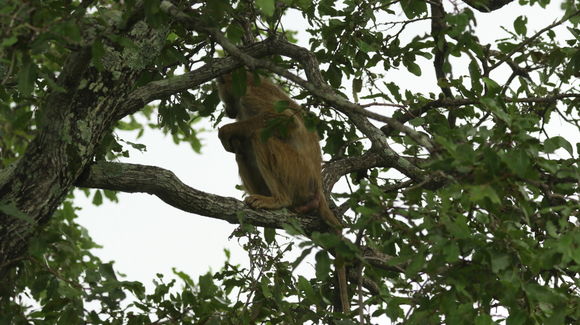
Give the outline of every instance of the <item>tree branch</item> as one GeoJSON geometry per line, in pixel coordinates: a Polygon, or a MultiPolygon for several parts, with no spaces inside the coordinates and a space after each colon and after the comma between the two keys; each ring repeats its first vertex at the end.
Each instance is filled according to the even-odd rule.
{"type": "Polygon", "coordinates": [[[494,11],[512,2],[514,0],[461,0],[465,3],[475,9],[482,12],[489,12],[494,11]]]}
{"type": "MultiPolygon", "coordinates": [[[[238,213],[243,212],[245,222],[258,226],[280,228],[292,218],[297,219],[304,228],[308,230],[321,229],[321,223],[311,221],[312,217],[299,215],[290,212],[270,214],[268,210],[257,211],[249,208],[243,203],[235,199],[207,193],[192,188],[181,182],[173,172],[159,167],[127,163],[99,162],[88,167],[74,184],[78,187],[95,188],[134,193],[147,193],[158,197],[170,205],[184,211],[226,221],[233,224],[239,224],[238,213]]],[[[368,169],[376,167],[391,167],[378,153],[368,152],[358,157],[350,157],[332,162],[325,166],[323,172],[323,180],[325,193],[330,193],[333,186],[338,180],[342,176],[355,171],[368,169]]]]}
{"type": "MultiPolygon", "coordinates": [[[[109,70],[100,71],[90,67],[92,51],[90,46],[76,48],[67,57],[56,83],[65,90],[50,90],[38,108],[36,126],[34,137],[11,169],[7,171],[0,181],[0,261],[0,278],[4,279],[8,272],[7,262],[16,259],[25,254],[29,239],[37,234],[38,229],[47,222],[64,199],[76,180],[94,155],[95,149],[116,121],[117,109],[124,106],[127,97],[144,67],[135,67],[122,60],[112,60],[109,70]],[[89,85],[100,85],[99,87],[79,86],[83,80],[89,85]],[[110,71],[124,71],[117,76],[110,71]]],[[[156,39],[163,36],[160,31],[141,26],[138,31],[132,29],[118,35],[132,39],[156,39]]],[[[149,54],[154,58],[161,48],[152,46],[149,54]]]]}
{"type": "MultiPolygon", "coordinates": [[[[146,193],[157,196],[166,203],[181,210],[203,216],[226,221],[232,224],[246,223],[250,225],[282,229],[284,225],[295,221],[307,232],[325,230],[327,226],[320,217],[301,215],[284,210],[255,210],[250,208],[242,202],[233,198],[221,196],[203,192],[188,186],[179,180],[173,172],[159,167],[127,163],[99,162],[88,167],[74,184],[79,187],[105,189],[130,193],[146,193]]],[[[388,265],[388,261],[391,257],[381,253],[367,249],[364,258],[372,264],[389,270],[402,271],[401,267],[388,265]]],[[[344,170],[349,168],[339,168],[339,164],[329,165],[330,169],[344,170]]],[[[333,175],[339,171],[332,171],[333,175]]]]}
{"type": "MultiPolygon", "coordinates": [[[[150,102],[156,100],[166,98],[171,95],[190,89],[195,88],[241,66],[242,62],[234,57],[230,57],[215,59],[209,61],[204,65],[199,68],[174,77],[150,82],[136,89],[129,94],[124,108],[119,111],[119,118],[134,113],[150,102]]],[[[277,46],[272,39],[267,39],[261,42],[251,44],[243,49],[243,53],[252,57],[263,57],[269,55],[276,54],[275,48],[277,46]]]]}
{"type": "MultiPolygon", "coordinates": [[[[446,14],[441,0],[433,0],[430,4],[432,17],[431,26],[431,35],[434,41],[434,48],[433,46],[434,58],[433,63],[438,85],[446,98],[454,98],[453,94],[449,85],[448,73],[445,72],[445,67],[449,65],[448,60],[448,44],[445,38],[446,32],[448,28],[446,21],[446,14]]],[[[448,116],[448,122],[450,127],[454,127],[456,122],[455,111],[449,111],[448,116]]]]}
{"type": "Polygon", "coordinates": [[[212,218],[226,221],[233,224],[247,223],[257,226],[276,228],[281,228],[292,220],[296,220],[306,231],[318,230],[326,228],[321,218],[301,215],[282,210],[277,211],[263,210],[253,210],[240,201],[233,198],[220,196],[203,192],[188,186],[179,180],[173,172],[159,167],[125,163],[99,162],[88,167],[74,184],[79,187],[106,189],[131,193],[147,193],[158,197],[168,204],[181,210],[212,218]]]}
{"type": "MultiPolygon", "coordinates": [[[[405,123],[415,118],[419,117],[431,109],[442,107],[458,107],[468,105],[480,104],[480,99],[456,98],[452,99],[444,98],[440,99],[434,100],[420,106],[406,110],[404,114],[403,114],[395,119],[401,123],[405,123]]],[[[551,96],[541,97],[531,97],[519,98],[507,97],[503,98],[504,102],[519,103],[547,103],[570,98],[580,98],[580,94],[570,93],[564,93],[551,96]]],[[[394,131],[398,131],[397,129],[390,126],[390,125],[386,125],[380,128],[387,135],[391,135],[394,131]]]]}
{"type": "Polygon", "coordinates": [[[533,35],[531,37],[527,38],[516,47],[509,52],[503,56],[503,58],[490,67],[490,71],[495,69],[507,60],[511,58],[512,55],[521,50],[528,44],[545,32],[555,27],[560,25],[575,16],[580,14],[580,10],[579,10],[569,15],[561,18],[561,19],[545,27],[537,32],[533,35]]]}
{"type": "MultiPolygon", "coordinates": [[[[371,150],[360,156],[353,157],[349,157],[331,162],[324,166],[323,167],[323,186],[326,193],[330,193],[335,183],[343,176],[353,172],[366,170],[377,167],[390,168],[394,167],[393,165],[383,159],[381,155],[371,150]]],[[[413,162],[414,166],[421,162],[418,158],[415,162],[415,157],[403,157],[406,159],[413,162]]]]}

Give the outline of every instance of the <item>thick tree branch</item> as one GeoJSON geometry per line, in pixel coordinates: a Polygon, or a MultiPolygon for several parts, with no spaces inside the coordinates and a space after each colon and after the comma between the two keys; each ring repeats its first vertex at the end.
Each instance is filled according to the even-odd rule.
{"type": "MultiPolygon", "coordinates": [[[[321,218],[296,214],[285,210],[255,210],[250,208],[242,202],[233,198],[225,197],[203,192],[188,186],[179,180],[173,172],[159,167],[125,163],[99,162],[88,167],[74,184],[79,187],[104,189],[132,193],[146,193],[157,196],[167,204],[184,211],[212,218],[226,221],[233,224],[247,223],[251,225],[281,229],[292,221],[296,222],[307,232],[324,230],[326,226],[321,218]]],[[[400,266],[392,266],[387,263],[392,257],[366,248],[364,256],[365,260],[376,266],[390,270],[403,272],[400,266]]],[[[337,169],[331,172],[333,175],[348,168],[337,163],[326,168],[331,169],[337,169]]],[[[353,160],[343,163],[343,165],[354,165],[353,160]]],[[[377,154],[375,162],[378,163],[380,158],[377,154]]],[[[372,155],[368,155],[367,159],[372,159],[372,155]]]]}
{"type": "Polygon", "coordinates": [[[391,167],[386,165],[379,154],[371,151],[369,151],[361,156],[355,157],[349,157],[331,162],[324,166],[323,173],[323,186],[326,193],[330,193],[335,183],[344,175],[357,171],[364,170],[376,167],[391,167]]]}
{"type": "Polygon", "coordinates": [[[233,198],[219,196],[203,192],[190,187],[179,180],[173,172],[159,167],[125,163],[99,162],[88,167],[74,185],[80,187],[95,188],[134,193],[148,193],[156,196],[168,204],[181,210],[212,218],[226,221],[233,224],[246,223],[254,225],[275,228],[281,228],[292,220],[296,220],[305,230],[310,231],[325,228],[324,224],[320,218],[300,215],[285,211],[253,210],[240,201],[233,198]]]}
{"type": "MultiPolygon", "coordinates": [[[[323,186],[326,193],[330,193],[334,184],[343,176],[358,171],[362,171],[378,167],[391,168],[389,167],[395,167],[383,159],[381,155],[371,150],[360,156],[353,157],[349,157],[331,162],[323,167],[323,186]]],[[[404,157],[408,160],[411,161],[416,158],[411,157],[404,157]]],[[[420,161],[412,161],[415,165],[420,161]]]]}
{"type": "MultiPolygon", "coordinates": [[[[134,113],[153,100],[162,99],[174,94],[190,89],[196,88],[206,82],[213,80],[219,76],[231,71],[243,64],[232,56],[227,58],[213,59],[198,69],[184,73],[184,74],[165,79],[153,81],[132,91],[127,98],[126,105],[118,112],[119,118],[134,113]]],[[[253,44],[245,48],[244,51],[247,55],[258,57],[274,54],[273,48],[276,45],[271,43],[270,39],[265,41],[253,44]]]]}
{"type": "MultiPolygon", "coordinates": [[[[263,210],[257,211],[249,208],[243,203],[235,199],[202,192],[188,186],[179,180],[173,172],[159,167],[125,163],[99,162],[88,167],[74,184],[79,187],[106,189],[131,193],[140,192],[157,196],[165,202],[181,210],[229,222],[235,224],[239,223],[238,214],[243,213],[245,221],[256,226],[279,228],[291,218],[298,220],[305,229],[311,230],[320,229],[321,223],[312,221],[311,217],[294,214],[289,212],[283,213],[270,213],[273,211],[263,210]]],[[[330,193],[333,186],[341,176],[357,171],[378,167],[392,167],[383,161],[379,154],[372,152],[368,152],[362,156],[356,157],[350,157],[332,162],[325,166],[323,174],[325,192],[330,193]]]]}
{"type": "Polygon", "coordinates": [[[512,2],[514,0],[461,0],[465,3],[475,9],[482,12],[489,12],[494,11],[512,2]]]}
{"type": "Polygon", "coordinates": [[[425,148],[432,153],[435,147],[430,138],[419,132],[403,124],[396,119],[379,114],[364,109],[360,109],[357,113],[370,118],[374,120],[386,123],[388,127],[399,132],[406,134],[417,143],[425,148]]]}
{"type": "MultiPolygon", "coordinates": [[[[123,107],[128,94],[135,84],[144,67],[134,67],[122,60],[112,60],[107,68],[101,71],[91,66],[92,52],[90,44],[86,44],[73,50],[66,60],[57,81],[62,90],[49,92],[36,113],[37,119],[35,137],[28,145],[25,152],[12,167],[1,175],[0,188],[0,278],[4,278],[10,262],[16,260],[26,252],[28,241],[42,225],[46,223],[66,196],[72,186],[94,154],[95,149],[116,121],[115,117],[118,108],[123,107]],[[87,82],[86,86],[80,87],[82,79],[87,82]],[[117,76],[111,71],[124,71],[117,76]]],[[[141,26],[138,30],[128,30],[123,36],[135,40],[140,39],[155,40],[164,39],[166,35],[159,31],[141,26]]],[[[151,55],[155,56],[162,47],[150,47],[151,55]]]]}

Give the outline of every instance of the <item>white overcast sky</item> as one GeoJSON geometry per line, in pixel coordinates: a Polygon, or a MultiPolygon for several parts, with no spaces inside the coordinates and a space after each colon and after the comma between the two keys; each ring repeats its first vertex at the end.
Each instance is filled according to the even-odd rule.
{"type": "MultiPolygon", "coordinates": [[[[116,260],[116,270],[127,275],[126,279],[140,281],[151,288],[151,281],[157,272],[170,276],[173,267],[192,275],[193,279],[209,270],[218,270],[225,260],[224,247],[232,251],[232,263],[247,263],[246,254],[235,241],[227,241],[235,226],[222,221],[183,212],[166,204],[156,197],[146,194],[133,194],[119,193],[119,203],[115,204],[105,200],[103,205],[96,207],[91,204],[92,197],[87,199],[82,192],[77,191],[75,201],[82,209],[77,220],[103,248],[94,252],[105,261],[116,260]]],[[[169,136],[164,136],[159,130],[147,130],[142,138],[135,140],[134,133],[124,132],[116,133],[123,139],[145,144],[148,150],[143,153],[132,151],[131,158],[120,160],[126,162],[158,166],[172,171],[185,183],[199,190],[220,195],[241,198],[243,194],[233,187],[239,182],[234,156],[223,149],[217,138],[217,131],[208,123],[205,127],[209,130],[199,136],[203,139],[202,154],[195,154],[187,144],[175,145],[169,136]]],[[[482,43],[489,43],[508,34],[499,27],[504,24],[509,30],[513,30],[512,21],[523,13],[528,16],[528,36],[548,25],[562,16],[558,3],[545,10],[536,5],[532,8],[518,6],[517,1],[490,14],[477,13],[477,33],[482,43]]],[[[394,71],[387,74],[389,81],[396,80],[403,89],[426,93],[432,89],[434,81],[432,63],[419,60],[424,76],[418,77],[394,71]]],[[[297,36],[304,47],[308,43],[304,28],[308,24],[298,14],[294,13],[285,18],[285,29],[299,31],[297,36]]],[[[558,135],[560,122],[556,120],[553,124],[551,136],[558,135]]],[[[571,35],[566,29],[560,28],[562,39],[571,39],[571,35]]],[[[417,23],[417,27],[428,28],[429,21],[417,23]]],[[[571,135],[567,138],[578,142],[578,134],[574,133],[574,139],[571,135]]],[[[396,20],[406,19],[402,16],[396,20]]]]}

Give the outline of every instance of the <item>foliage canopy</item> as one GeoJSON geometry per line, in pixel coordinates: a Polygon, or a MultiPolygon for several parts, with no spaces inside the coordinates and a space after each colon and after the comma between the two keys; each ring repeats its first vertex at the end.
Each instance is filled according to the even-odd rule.
{"type": "Polygon", "coordinates": [[[530,30],[526,9],[551,5],[549,0],[378,1],[280,0],[233,1],[157,0],[1,0],[0,11],[0,323],[21,324],[131,324],[378,323],[388,318],[394,324],[572,324],[580,322],[579,150],[580,5],[573,0],[560,1],[559,19],[538,30],[530,30]],[[270,73],[306,108],[305,121],[324,140],[325,184],[329,193],[339,178],[346,177],[349,191],[331,193],[346,224],[345,241],[325,232],[320,220],[283,211],[252,211],[238,201],[194,190],[162,168],[117,162],[117,158],[128,156],[127,148],[143,149],[144,145],[125,141],[116,135],[115,130],[145,130],[146,126],[171,134],[176,143],[186,142],[199,152],[200,146],[195,122],[205,119],[217,125],[224,115],[212,79],[241,67],[270,73]],[[97,189],[93,203],[100,204],[104,198],[116,200],[115,191],[153,193],[169,204],[189,212],[241,224],[235,235],[246,238],[252,265],[246,268],[226,261],[221,270],[195,278],[176,270],[177,280],[154,279],[155,292],[147,292],[142,283],[122,279],[111,263],[104,263],[90,250],[98,246],[77,222],[72,190],[76,187],[97,189]],[[330,249],[349,261],[353,312],[347,315],[336,313],[330,249]],[[479,18],[519,6],[522,14],[502,23],[506,34],[485,45],[476,32],[479,18]],[[302,15],[308,36],[307,46],[298,46],[287,16],[302,15]],[[310,279],[294,271],[308,255],[314,255],[316,276],[310,279]],[[404,75],[417,76],[432,88],[407,87],[396,79],[404,75]],[[281,239],[274,228],[304,238],[299,244],[281,239]],[[288,258],[290,250],[298,253],[298,259],[288,258]]]}

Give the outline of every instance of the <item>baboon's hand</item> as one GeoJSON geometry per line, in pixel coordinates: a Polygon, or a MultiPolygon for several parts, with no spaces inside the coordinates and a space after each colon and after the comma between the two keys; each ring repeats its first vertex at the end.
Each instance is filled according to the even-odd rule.
{"type": "Polygon", "coordinates": [[[236,141],[232,141],[234,140],[233,133],[233,122],[232,124],[228,124],[221,127],[218,132],[218,136],[225,150],[229,152],[235,153],[236,151],[235,145],[236,141]]]}

